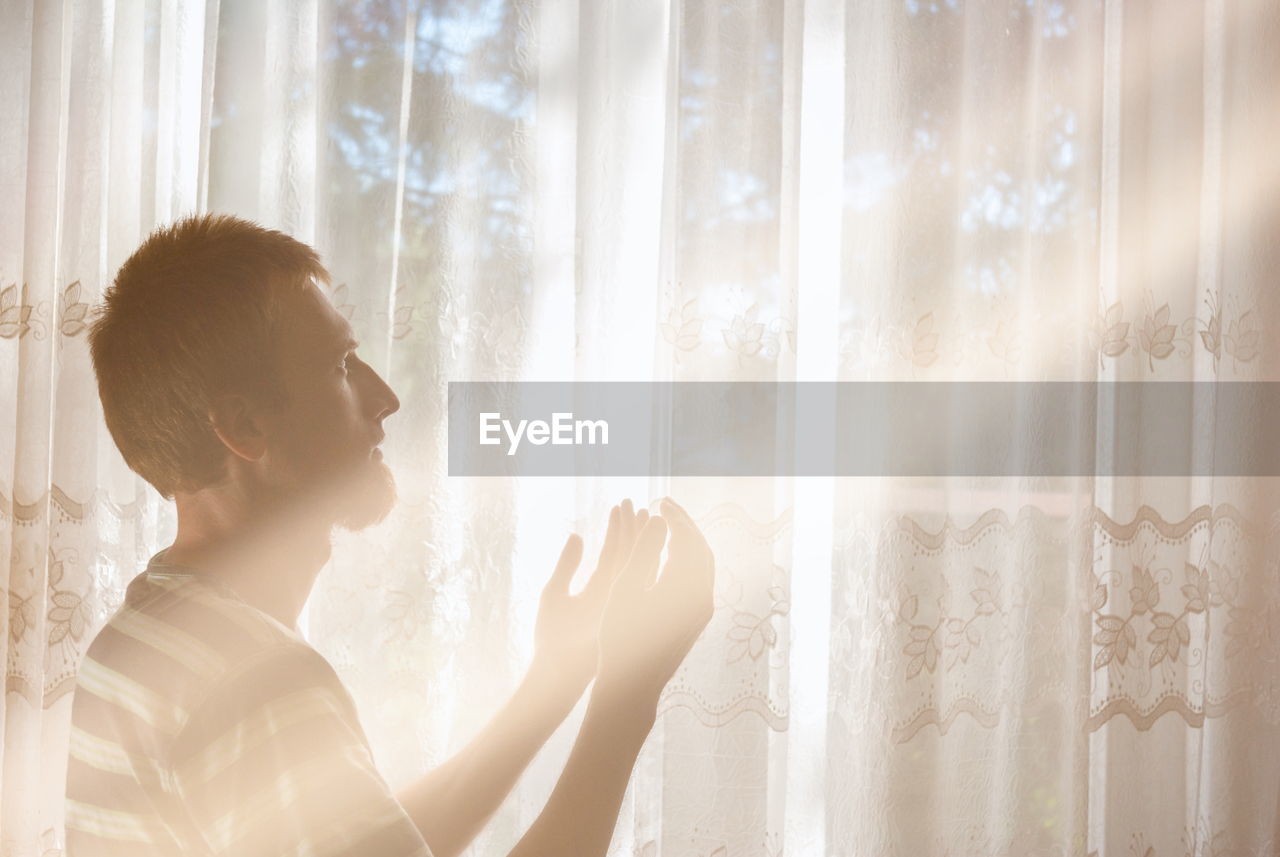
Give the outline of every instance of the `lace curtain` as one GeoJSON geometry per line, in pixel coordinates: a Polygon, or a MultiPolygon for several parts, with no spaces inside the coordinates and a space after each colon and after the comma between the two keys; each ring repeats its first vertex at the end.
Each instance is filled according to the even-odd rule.
{"type": "MultiPolygon", "coordinates": [[[[569,529],[597,545],[609,503],[674,494],[697,516],[719,556],[717,617],[665,694],[662,716],[638,763],[611,853],[638,857],[771,855],[1272,855],[1280,852],[1280,522],[1271,479],[449,479],[444,451],[445,384],[451,380],[1274,380],[1280,167],[1268,148],[1280,135],[1280,9],[1265,0],[1166,4],[1059,0],[758,0],[478,0],[2,2],[0,14],[0,580],[5,588],[0,853],[59,854],[70,692],[78,657],[150,554],[172,538],[172,511],[121,464],[101,420],[84,335],[88,312],[121,262],[152,227],[192,210],[237,212],[315,244],[335,276],[332,297],[404,404],[386,427],[403,503],[378,529],[342,536],[306,611],[306,631],[351,686],[384,773],[397,786],[460,747],[511,688],[528,656],[537,594],[569,529]]],[[[557,733],[470,854],[504,854],[540,809],[573,738],[577,714],[557,733]]],[[[964,415],[960,404],[927,420],[944,433],[964,415]]]]}

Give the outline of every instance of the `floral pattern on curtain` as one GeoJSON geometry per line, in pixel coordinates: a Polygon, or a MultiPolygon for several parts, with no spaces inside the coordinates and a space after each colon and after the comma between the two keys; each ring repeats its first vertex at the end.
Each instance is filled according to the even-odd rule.
{"type": "MultiPolygon", "coordinates": [[[[718,554],[717,617],[663,697],[663,713],[638,763],[611,852],[634,857],[773,855],[1275,855],[1280,849],[1280,509],[1268,478],[457,480],[446,475],[445,392],[448,380],[1265,381],[1275,378],[1280,169],[1268,146],[1280,136],[1280,10],[1266,0],[1172,4],[1062,0],[713,0],[470,0],[39,2],[0,2],[0,427],[0,636],[6,675],[0,746],[0,854],[59,855],[71,682],[80,654],[146,560],[173,536],[172,510],[122,464],[102,424],[84,335],[91,308],[128,254],[152,228],[189,211],[236,212],[315,244],[335,277],[331,297],[402,400],[385,445],[403,501],[379,528],[340,536],[304,615],[306,632],[350,684],[383,772],[397,786],[460,747],[512,687],[529,653],[536,598],[568,530],[598,541],[609,503],[674,494],[696,515],[718,554]]],[[[540,810],[571,744],[578,713],[556,734],[469,854],[505,853],[540,810]]],[[[964,414],[921,415],[942,434],[964,414]]]]}

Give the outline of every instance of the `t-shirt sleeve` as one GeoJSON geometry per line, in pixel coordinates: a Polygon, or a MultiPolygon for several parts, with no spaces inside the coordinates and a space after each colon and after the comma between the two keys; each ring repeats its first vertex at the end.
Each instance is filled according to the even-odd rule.
{"type": "Polygon", "coordinates": [[[189,817],[193,836],[203,840],[211,854],[244,857],[411,857],[431,857],[426,842],[373,764],[366,741],[347,695],[332,668],[319,654],[303,646],[280,646],[241,666],[217,683],[177,736],[170,761],[175,790],[189,817]]]}

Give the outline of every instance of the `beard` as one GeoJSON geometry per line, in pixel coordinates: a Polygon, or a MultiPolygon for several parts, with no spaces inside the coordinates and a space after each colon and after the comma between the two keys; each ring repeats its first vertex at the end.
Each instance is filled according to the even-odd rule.
{"type": "Polygon", "coordinates": [[[371,458],[351,476],[337,498],[335,524],[345,530],[356,532],[372,526],[382,521],[394,507],[397,497],[395,481],[392,472],[382,460],[371,458]]]}
{"type": "Polygon", "coordinates": [[[310,521],[355,532],[368,528],[382,521],[394,506],[397,498],[394,476],[384,462],[378,458],[369,457],[344,464],[340,469],[307,470],[300,459],[286,470],[290,475],[282,482],[258,488],[264,493],[265,508],[273,508],[285,513],[283,520],[310,521]]]}

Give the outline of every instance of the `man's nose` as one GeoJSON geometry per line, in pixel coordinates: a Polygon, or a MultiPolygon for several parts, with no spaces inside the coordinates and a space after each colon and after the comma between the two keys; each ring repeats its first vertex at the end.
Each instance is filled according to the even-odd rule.
{"type": "Polygon", "coordinates": [[[369,367],[370,390],[367,394],[376,420],[380,421],[398,411],[400,407],[400,401],[392,389],[373,368],[369,367]]]}

